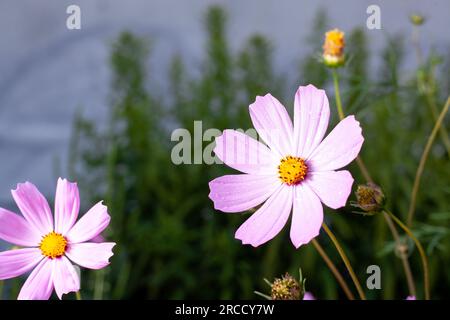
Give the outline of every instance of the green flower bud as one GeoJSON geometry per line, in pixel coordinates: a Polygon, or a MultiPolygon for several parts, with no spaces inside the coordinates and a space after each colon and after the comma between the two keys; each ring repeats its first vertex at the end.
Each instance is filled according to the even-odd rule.
{"type": "Polygon", "coordinates": [[[419,26],[423,24],[425,22],[425,18],[422,16],[418,14],[414,14],[410,15],[410,20],[414,25],[419,26]]]}

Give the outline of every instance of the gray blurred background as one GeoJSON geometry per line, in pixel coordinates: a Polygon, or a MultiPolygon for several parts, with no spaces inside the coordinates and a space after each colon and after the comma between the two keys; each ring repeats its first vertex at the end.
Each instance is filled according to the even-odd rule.
{"type": "MultiPolygon", "coordinates": [[[[204,52],[204,39],[203,14],[208,6],[215,3],[221,4],[229,13],[229,37],[232,48],[238,48],[251,33],[258,32],[267,36],[274,43],[276,68],[280,71],[289,73],[292,63],[310,51],[302,42],[310,30],[303,28],[310,25],[318,8],[326,8],[333,24],[345,31],[357,26],[365,26],[367,17],[366,9],[369,4],[377,4],[381,7],[382,29],[368,32],[371,50],[379,51],[387,33],[392,34],[399,32],[408,35],[411,31],[407,22],[409,13],[417,12],[427,16],[427,22],[423,27],[423,47],[448,43],[449,37],[450,0],[409,0],[369,1],[363,0],[327,1],[271,0],[219,1],[193,0],[188,1],[162,0],[135,0],[123,1],[113,0],[59,1],[41,0],[0,0],[0,13],[0,206],[13,207],[9,191],[19,182],[30,180],[49,196],[53,194],[57,178],[55,172],[66,172],[66,167],[73,117],[77,109],[82,109],[84,114],[96,119],[100,125],[105,123],[104,116],[108,101],[109,75],[108,59],[110,44],[120,31],[127,29],[149,37],[152,45],[152,57],[148,64],[152,86],[160,87],[170,94],[165,81],[169,62],[174,53],[182,54],[191,71],[199,70],[201,57],[204,52]],[[81,6],[82,30],[68,30],[66,26],[66,9],[71,3],[81,6]]],[[[407,58],[405,73],[409,70],[407,58]]]]}

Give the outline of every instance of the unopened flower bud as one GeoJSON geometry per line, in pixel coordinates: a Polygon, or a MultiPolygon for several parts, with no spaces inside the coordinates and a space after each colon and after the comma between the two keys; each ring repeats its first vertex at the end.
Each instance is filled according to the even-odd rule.
{"type": "Polygon", "coordinates": [[[334,29],[329,31],[325,33],[325,41],[323,47],[323,61],[327,66],[335,68],[343,65],[345,61],[345,57],[344,52],[345,44],[344,33],[338,29],[334,29]]]}
{"type": "Polygon", "coordinates": [[[384,205],[385,199],[384,195],[380,187],[373,183],[370,182],[365,185],[358,185],[357,189],[356,194],[357,201],[356,206],[368,213],[376,213],[382,210],[384,205]]]}
{"type": "Polygon", "coordinates": [[[418,14],[414,14],[410,15],[410,20],[414,25],[419,26],[423,24],[425,22],[425,18],[422,16],[418,14]]]}

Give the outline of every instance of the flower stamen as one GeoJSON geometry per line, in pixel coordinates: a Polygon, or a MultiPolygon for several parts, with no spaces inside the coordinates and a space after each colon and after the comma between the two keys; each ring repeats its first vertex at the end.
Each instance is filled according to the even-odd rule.
{"type": "Polygon", "coordinates": [[[280,165],[278,167],[279,178],[285,183],[290,186],[295,185],[299,183],[305,179],[307,172],[308,168],[304,160],[299,157],[287,156],[280,161],[280,165]]]}
{"type": "Polygon", "coordinates": [[[42,240],[39,245],[39,247],[43,255],[51,259],[57,258],[62,256],[65,252],[67,247],[67,242],[66,238],[59,233],[53,231],[48,234],[42,238],[42,240]]]}

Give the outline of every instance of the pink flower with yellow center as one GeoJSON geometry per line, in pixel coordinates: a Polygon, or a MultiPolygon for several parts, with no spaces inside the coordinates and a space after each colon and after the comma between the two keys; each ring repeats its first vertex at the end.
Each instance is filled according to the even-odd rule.
{"type": "Polygon", "coordinates": [[[21,275],[33,269],[23,286],[17,299],[24,300],[44,300],[49,299],[54,288],[60,300],[63,294],[80,291],[80,279],[72,263],[73,262],[80,266],[91,269],[101,269],[108,265],[115,243],[107,242],[97,243],[100,233],[109,225],[110,217],[105,206],[100,202],[93,207],[76,222],[78,217],[80,204],[78,187],[76,183],[71,183],[64,179],[59,179],[56,190],[54,219],[46,200],[34,185],[28,182],[18,185],[16,190],[12,190],[12,195],[23,216],[23,217],[0,207],[0,238],[21,248],[0,252],[0,280],[10,279],[21,275]]]}
{"type": "Polygon", "coordinates": [[[263,204],[236,232],[235,237],[244,243],[256,247],[270,240],[277,235],[288,221],[292,209],[293,212],[290,233],[291,241],[297,249],[318,235],[323,221],[323,210],[322,203],[334,209],[345,206],[353,183],[352,175],[347,170],[335,171],[347,165],[356,158],[364,141],[359,123],[353,116],[346,117],[323,139],[328,127],[330,112],[328,100],[324,91],[309,85],[300,87],[296,93],[294,107],[294,124],[281,102],[269,94],[257,97],[255,102],[249,106],[251,120],[260,137],[264,140],[267,146],[236,130],[225,130],[216,140],[215,154],[227,165],[243,173],[216,178],[209,183],[210,191],[209,197],[214,203],[215,209],[225,212],[242,212],[263,204]]]}

